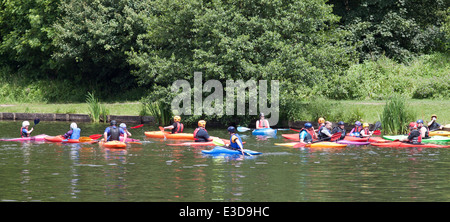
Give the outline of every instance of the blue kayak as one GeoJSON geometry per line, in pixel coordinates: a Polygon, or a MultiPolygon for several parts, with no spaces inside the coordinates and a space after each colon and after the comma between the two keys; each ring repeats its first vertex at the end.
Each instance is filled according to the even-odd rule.
{"type": "Polygon", "coordinates": [[[252,131],[252,135],[276,135],[277,133],[277,129],[268,128],[265,128],[261,129],[256,129],[252,131]]]}
{"type": "MultiPolygon", "coordinates": [[[[237,150],[234,150],[223,147],[216,146],[211,150],[202,150],[202,153],[207,154],[232,154],[230,155],[237,154],[241,154],[241,151],[237,150]]],[[[258,155],[263,153],[255,151],[244,149],[245,154],[248,155],[248,154],[253,155],[258,155]]]]}

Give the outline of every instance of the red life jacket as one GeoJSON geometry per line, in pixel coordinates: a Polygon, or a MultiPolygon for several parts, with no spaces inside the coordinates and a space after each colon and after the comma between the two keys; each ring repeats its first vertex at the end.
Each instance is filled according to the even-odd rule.
{"type": "Polygon", "coordinates": [[[172,131],[173,135],[175,133],[182,133],[184,128],[184,125],[182,123],[176,122],[176,124],[177,126],[175,131],[172,131]]]}
{"type": "Polygon", "coordinates": [[[270,127],[267,121],[267,125],[265,124],[267,120],[265,118],[263,121],[259,120],[259,126],[258,124],[259,128],[269,128],[270,127]],[[264,121],[264,125],[263,123],[264,121]]]}

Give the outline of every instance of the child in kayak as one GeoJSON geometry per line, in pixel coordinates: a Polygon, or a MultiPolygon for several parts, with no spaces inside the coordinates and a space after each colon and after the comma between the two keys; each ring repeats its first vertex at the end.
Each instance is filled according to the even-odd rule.
{"type": "Polygon", "coordinates": [[[242,139],[241,138],[238,134],[235,133],[235,127],[231,126],[227,129],[230,135],[230,144],[226,144],[226,146],[234,150],[238,150],[241,151],[242,155],[244,155],[242,139]]]}
{"type": "MultiPolygon", "coordinates": [[[[311,143],[313,140],[313,136],[311,134],[312,124],[308,122],[304,124],[304,128],[300,130],[299,135],[299,139],[300,143],[311,143]]],[[[313,131],[312,131],[313,133],[315,132],[313,131]]]]}
{"type": "Polygon", "coordinates": [[[63,135],[64,138],[67,139],[79,139],[80,137],[80,135],[81,129],[76,126],[78,125],[74,122],[72,122],[70,126],[70,130],[63,135]]]}
{"type": "Polygon", "coordinates": [[[361,123],[360,121],[356,121],[355,123],[355,127],[351,130],[349,134],[350,136],[354,136],[358,137],[360,136],[360,132],[363,128],[362,129],[361,123]]]}
{"type": "Polygon", "coordinates": [[[172,134],[177,133],[182,133],[184,128],[184,126],[181,122],[180,124],[181,118],[180,116],[174,116],[174,123],[172,125],[164,127],[164,129],[170,129],[172,130],[172,134]]]}
{"type": "Polygon", "coordinates": [[[332,136],[331,131],[332,123],[328,121],[326,121],[324,126],[319,129],[318,138],[319,139],[325,141],[330,141],[332,136]]]}
{"type": "Polygon", "coordinates": [[[407,142],[413,144],[421,144],[421,141],[422,139],[420,131],[417,128],[417,124],[416,122],[412,122],[409,124],[410,130],[410,132],[407,138],[403,139],[402,142],[407,142]]]}
{"type": "Polygon", "coordinates": [[[127,138],[127,133],[121,128],[116,126],[117,123],[116,120],[111,120],[110,125],[110,126],[105,129],[104,134],[104,141],[119,141],[120,139],[120,135],[123,134],[123,142],[125,142],[127,138]]]}
{"type": "Polygon", "coordinates": [[[29,125],[30,125],[29,121],[23,121],[22,126],[20,130],[22,138],[23,137],[29,137],[31,133],[33,130],[33,128],[30,129],[32,130],[28,130],[29,125]]]}
{"type": "Polygon", "coordinates": [[[340,136],[339,140],[343,140],[345,138],[346,134],[345,126],[343,121],[339,121],[338,124],[338,126],[333,128],[333,131],[332,129],[331,134],[335,134],[336,133],[341,132],[341,138],[340,136]]]}
{"type": "MultiPolygon", "coordinates": [[[[130,137],[133,135],[127,130],[126,125],[125,123],[121,123],[119,126],[127,135],[129,137],[130,137]]],[[[123,134],[120,135],[123,136],[123,134]]]]}
{"type": "Polygon", "coordinates": [[[431,116],[431,120],[428,124],[428,129],[431,131],[438,130],[436,129],[441,129],[444,127],[436,122],[437,116],[438,115],[434,114],[431,116]]]}
{"type": "Polygon", "coordinates": [[[268,120],[266,120],[263,113],[260,113],[260,121],[259,119],[256,123],[256,129],[270,128],[270,126],[268,120]]]}
{"type": "Polygon", "coordinates": [[[360,137],[362,138],[369,137],[371,136],[373,132],[372,133],[369,129],[369,125],[368,123],[364,123],[363,125],[363,129],[360,132],[360,137]]]}
{"type": "Polygon", "coordinates": [[[422,119],[420,119],[416,121],[419,132],[420,131],[422,139],[423,138],[430,138],[428,129],[425,125],[424,127],[424,123],[422,119]]]}
{"type": "Polygon", "coordinates": [[[212,140],[209,135],[205,128],[206,124],[206,121],[204,120],[200,120],[198,123],[198,128],[194,130],[194,134],[193,132],[194,137],[194,141],[197,142],[207,142],[212,141],[212,140]]]}

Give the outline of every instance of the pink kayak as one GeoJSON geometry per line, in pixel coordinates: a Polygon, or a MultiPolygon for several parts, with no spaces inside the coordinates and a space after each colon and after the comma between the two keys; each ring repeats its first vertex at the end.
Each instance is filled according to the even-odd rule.
{"type": "Polygon", "coordinates": [[[28,137],[17,138],[7,139],[0,139],[0,141],[44,141],[46,136],[48,135],[45,134],[40,134],[40,135],[28,137]]]}

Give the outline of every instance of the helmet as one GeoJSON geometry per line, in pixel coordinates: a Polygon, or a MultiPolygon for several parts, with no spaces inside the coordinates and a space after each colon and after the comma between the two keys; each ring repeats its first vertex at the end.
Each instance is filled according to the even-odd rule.
{"type": "Polygon", "coordinates": [[[418,125],[419,123],[423,124],[424,123],[422,119],[418,119],[420,120],[417,120],[418,125]]]}
{"type": "Polygon", "coordinates": [[[111,120],[110,125],[116,125],[117,123],[117,121],[115,120],[111,120]]]}
{"type": "Polygon", "coordinates": [[[360,126],[361,126],[361,122],[359,121],[357,121],[356,120],[355,125],[360,126]]]}
{"type": "Polygon", "coordinates": [[[179,122],[181,119],[181,117],[179,116],[174,116],[174,118],[173,118],[175,122],[179,122]]]}
{"type": "Polygon", "coordinates": [[[344,125],[344,122],[343,121],[339,121],[338,124],[339,125],[344,125]]]}
{"type": "Polygon", "coordinates": [[[30,125],[29,121],[23,121],[22,126],[23,127],[29,126],[30,125]]]}
{"type": "Polygon", "coordinates": [[[364,123],[363,126],[364,127],[369,127],[369,124],[368,123],[364,123]]]}
{"type": "Polygon", "coordinates": [[[77,124],[74,122],[73,121],[70,125],[70,128],[73,129],[77,128],[77,124]]]}
{"type": "Polygon", "coordinates": [[[198,126],[201,127],[205,127],[206,125],[206,121],[205,120],[202,120],[198,121],[198,126]]]}
{"type": "Polygon", "coordinates": [[[410,129],[411,128],[417,129],[417,124],[415,122],[411,122],[409,125],[410,129]]]}
{"type": "Polygon", "coordinates": [[[227,130],[228,130],[228,132],[234,133],[235,131],[235,127],[231,126],[229,126],[227,130]]]}
{"type": "Polygon", "coordinates": [[[325,119],[321,117],[318,119],[318,123],[324,123],[325,121],[325,119]]]}
{"type": "Polygon", "coordinates": [[[312,124],[308,122],[304,124],[304,127],[307,129],[312,127],[312,124]]]}
{"type": "Polygon", "coordinates": [[[126,128],[126,124],[125,123],[121,123],[119,126],[119,127],[124,128],[126,128]]]}

